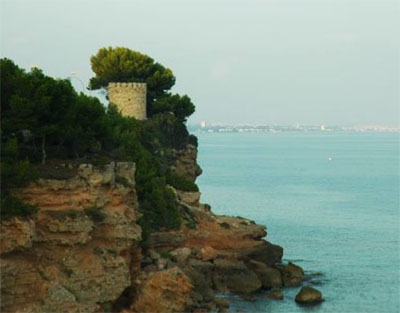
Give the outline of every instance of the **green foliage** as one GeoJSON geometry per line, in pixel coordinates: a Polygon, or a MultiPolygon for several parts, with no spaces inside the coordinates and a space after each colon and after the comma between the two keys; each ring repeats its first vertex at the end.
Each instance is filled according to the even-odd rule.
{"type": "Polygon", "coordinates": [[[93,55],[90,60],[92,69],[96,76],[90,79],[90,89],[97,89],[107,87],[109,82],[145,82],[147,85],[147,100],[148,104],[152,103],[155,99],[165,94],[167,90],[171,89],[175,82],[175,78],[171,70],[156,62],[150,57],[137,51],[122,47],[116,47],[100,48],[96,55],[93,55]]]}
{"type": "Polygon", "coordinates": [[[150,115],[152,116],[156,114],[168,112],[174,114],[178,121],[182,122],[186,121],[187,117],[194,113],[195,107],[191,100],[187,95],[181,96],[177,94],[173,95],[167,93],[166,95],[157,99],[152,103],[148,109],[150,115]]]}
{"type": "Polygon", "coordinates": [[[15,94],[14,90],[19,90],[20,94],[22,95],[24,91],[22,87],[24,82],[24,71],[20,68],[10,59],[5,58],[0,60],[0,68],[1,82],[0,86],[1,104],[1,110],[2,114],[10,109],[10,100],[13,94],[15,94]]]}
{"type": "Polygon", "coordinates": [[[1,190],[2,194],[8,189],[14,187],[22,187],[27,185],[31,181],[37,179],[37,172],[36,168],[31,165],[30,161],[26,158],[22,160],[19,159],[18,143],[16,138],[10,138],[6,143],[1,145],[1,182],[2,186],[1,190]]]}
{"type": "Polygon", "coordinates": [[[141,211],[143,215],[141,222],[141,225],[150,230],[177,229],[181,224],[181,218],[179,213],[175,193],[167,186],[163,177],[156,177],[151,180],[150,184],[151,188],[146,191],[141,202],[141,211]]]}
{"type": "Polygon", "coordinates": [[[8,189],[13,188],[26,186],[26,185],[37,177],[37,171],[30,163],[28,159],[19,160],[18,142],[16,138],[10,138],[6,143],[1,145],[1,203],[0,207],[1,217],[5,219],[15,216],[24,217],[37,213],[38,209],[37,207],[23,202],[16,198],[8,194],[8,189]]]}
{"type": "Polygon", "coordinates": [[[126,177],[117,176],[115,177],[115,181],[118,185],[119,184],[123,186],[129,186],[131,185],[126,177]]]}
{"type": "Polygon", "coordinates": [[[104,211],[103,211],[99,208],[95,206],[92,206],[84,209],[85,214],[95,222],[102,222],[106,217],[106,215],[104,211]]]}
{"type": "Polygon", "coordinates": [[[166,113],[161,114],[157,114],[151,119],[144,121],[144,126],[143,143],[146,147],[152,151],[156,151],[165,148],[183,149],[188,143],[189,139],[189,134],[187,129],[185,125],[177,119],[174,115],[166,113]]]}
{"type": "Polygon", "coordinates": [[[191,220],[187,222],[186,221],[185,226],[190,229],[195,229],[197,228],[197,224],[198,224],[195,220],[191,220]]]}
{"type": "Polygon", "coordinates": [[[2,113],[1,118],[2,126],[2,136],[7,139],[21,131],[29,131],[32,135],[32,139],[28,144],[24,143],[26,149],[36,152],[39,146],[43,165],[48,157],[68,157],[68,155],[59,155],[63,150],[78,156],[85,153],[91,149],[101,148],[101,138],[105,137],[106,129],[104,124],[105,110],[103,106],[97,98],[91,97],[76,93],[68,79],[55,79],[45,75],[40,69],[33,69],[27,73],[15,65],[10,59],[0,59],[0,66],[2,86],[1,103],[2,113]]]}
{"type": "Polygon", "coordinates": [[[197,185],[193,182],[183,177],[178,175],[171,172],[168,172],[167,177],[167,183],[174,187],[175,189],[190,192],[195,192],[199,191],[199,189],[197,185]]]}
{"type": "Polygon", "coordinates": [[[1,203],[0,207],[1,211],[1,218],[3,219],[7,219],[15,216],[20,217],[27,217],[29,216],[37,213],[39,209],[38,207],[27,203],[25,203],[14,197],[9,195],[2,195],[1,199],[1,203]]]}
{"type": "Polygon", "coordinates": [[[156,62],[150,57],[137,51],[134,51],[124,47],[109,48],[100,48],[96,55],[93,55],[90,60],[95,77],[90,79],[90,89],[106,88],[110,82],[141,82],[147,84],[147,116],[151,117],[157,114],[164,113],[170,113],[174,114],[178,121],[183,122],[196,110],[190,98],[186,95],[182,96],[168,93],[175,83],[175,77],[171,70],[156,62]]]}
{"type": "Polygon", "coordinates": [[[198,139],[195,135],[191,134],[190,134],[188,138],[188,144],[192,145],[196,147],[198,147],[198,139]]]}
{"type": "Polygon", "coordinates": [[[158,252],[161,258],[170,259],[172,259],[173,255],[170,252],[166,251],[160,251],[158,252]]]}
{"type": "Polygon", "coordinates": [[[71,105],[70,109],[66,118],[69,122],[65,129],[64,144],[76,155],[77,155],[91,151],[101,150],[103,138],[107,135],[106,112],[104,107],[97,98],[89,97],[83,94],[80,94],[71,105]]]}

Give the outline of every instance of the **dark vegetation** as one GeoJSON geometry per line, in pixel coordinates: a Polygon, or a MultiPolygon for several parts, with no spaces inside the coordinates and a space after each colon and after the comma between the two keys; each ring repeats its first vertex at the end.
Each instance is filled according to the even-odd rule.
{"type": "MultiPolygon", "coordinates": [[[[91,163],[100,166],[113,160],[136,161],[136,186],[142,215],[141,224],[147,233],[154,230],[178,228],[181,222],[174,193],[169,185],[184,190],[197,190],[197,186],[192,182],[170,172],[171,158],[173,149],[181,149],[189,143],[197,145],[197,139],[189,134],[185,124],[187,117],[194,112],[194,106],[188,96],[173,95],[167,92],[173,85],[175,81],[172,71],[153,61],[149,56],[124,48],[104,48],[91,58],[93,71],[97,74],[90,82],[90,89],[105,87],[109,81],[145,81],[148,85],[148,119],[144,121],[122,116],[114,105],[104,106],[98,99],[75,91],[69,80],[52,78],[44,74],[40,69],[34,68],[28,72],[22,69],[11,60],[5,58],[0,60],[1,80],[1,215],[3,219],[13,216],[26,216],[37,212],[38,208],[25,204],[10,195],[11,188],[21,187],[45,173],[53,177],[68,175],[68,173],[49,171],[50,165],[55,160],[70,160],[74,162],[91,163]]],[[[94,219],[101,221],[102,213],[98,208],[88,208],[85,212],[94,219]]]]}
{"type": "Polygon", "coordinates": [[[103,221],[106,217],[106,214],[99,208],[95,206],[93,206],[84,209],[85,214],[89,217],[95,222],[99,222],[103,221]]]}

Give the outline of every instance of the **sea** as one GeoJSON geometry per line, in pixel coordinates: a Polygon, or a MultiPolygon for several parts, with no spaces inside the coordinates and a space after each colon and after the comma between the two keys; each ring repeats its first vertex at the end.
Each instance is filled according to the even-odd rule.
{"type": "Polygon", "coordinates": [[[196,132],[199,142],[198,162],[204,171],[197,181],[202,193],[201,202],[210,204],[216,214],[245,217],[267,226],[267,240],[284,248],[283,262],[291,261],[303,268],[307,277],[305,284],[311,285],[322,292],[325,302],[314,306],[300,306],[293,301],[301,287],[284,288],[284,300],[271,300],[266,297],[266,291],[259,292],[255,301],[244,301],[241,297],[232,295],[221,295],[231,302],[230,312],[302,313],[307,312],[328,313],[391,313],[400,312],[400,185],[399,153],[400,145],[399,132],[352,132],[340,131],[330,132],[317,131],[313,132],[243,133],[196,132]]]}

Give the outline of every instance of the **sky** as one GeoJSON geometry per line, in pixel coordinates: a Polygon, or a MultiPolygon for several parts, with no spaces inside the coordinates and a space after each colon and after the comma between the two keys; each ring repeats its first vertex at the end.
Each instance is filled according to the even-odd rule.
{"type": "Polygon", "coordinates": [[[212,123],[269,125],[273,124],[332,125],[400,125],[400,5],[398,0],[0,0],[1,38],[0,55],[13,60],[20,67],[28,70],[33,66],[39,67],[48,75],[59,78],[70,78],[76,89],[82,91],[92,76],[90,57],[103,47],[124,47],[144,53],[173,71],[177,79],[172,93],[187,94],[196,106],[196,111],[189,120],[189,124],[204,121],[212,123]]]}

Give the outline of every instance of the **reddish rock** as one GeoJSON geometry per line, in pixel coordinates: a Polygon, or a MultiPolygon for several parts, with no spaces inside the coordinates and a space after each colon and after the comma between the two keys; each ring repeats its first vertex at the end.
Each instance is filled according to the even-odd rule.
{"type": "Polygon", "coordinates": [[[98,303],[116,301],[127,287],[135,286],[138,282],[141,260],[141,250],[138,246],[141,236],[141,228],[135,223],[138,216],[136,193],[133,180],[135,167],[133,163],[111,163],[100,170],[89,164],[81,164],[72,171],[73,175],[68,176],[64,179],[41,179],[25,188],[11,190],[12,194],[23,201],[41,207],[39,213],[30,220],[13,219],[1,222],[1,283],[2,287],[1,298],[1,310],[9,312],[19,311],[34,312],[94,312],[99,309],[98,303]],[[101,221],[95,219],[84,210],[90,207],[102,216],[101,221]],[[120,179],[124,184],[116,183],[120,179]]]}
{"type": "MultiPolygon", "coordinates": [[[[183,227],[178,230],[152,233],[148,239],[149,255],[142,261],[142,252],[139,246],[142,231],[136,222],[139,216],[134,177],[135,164],[127,162],[117,163],[113,162],[101,169],[85,163],[73,169],[74,175],[64,179],[42,179],[24,189],[14,190],[14,195],[27,202],[41,207],[36,219],[25,221],[16,220],[8,224],[2,222],[1,235],[1,274],[2,294],[1,309],[5,311],[46,311],[83,312],[110,311],[118,307],[126,312],[167,312],[212,310],[216,308],[215,291],[239,293],[253,300],[252,294],[261,288],[279,287],[283,284],[289,286],[302,280],[302,270],[293,264],[271,267],[282,259],[283,248],[265,241],[266,227],[240,217],[218,216],[212,213],[209,206],[199,203],[199,193],[176,193],[184,225],[192,225],[195,221],[195,227],[183,227]],[[84,208],[98,208],[102,216],[101,221],[87,215],[84,208]],[[163,259],[156,251],[170,252],[171,259],[166,252],[163,259]]],[[[194,181],[200,170],[196,162],[197,149],[192,145],[183,150],[175,151],[172,171],[194,181]]],[[[219,303],[220,309],[226,309],[226,303],[219,303]]]]}
{"type": "Polygon", "coordinates": [[[17,250],[20,250],[31,247],[33,242],[34,236],[36,232],[35,222],[31,219],[26,220],[22,220],[17,218],[11,218],[13,219],[1,221],[0,228],[0,254],[6,253],[17,250]]]}
{"type": "Polygon", "coordinates": [[[204,261],[208,261],[212,260],[216,258],[218,254],[217,250],[209,246],[207,246],[205,247],[200,249],[196,256],[197,258],[202,260],[204,261]]]}
{"type": "Polygon", "coordinates": [[[175,267],[167,270],[156,272],[147,280],[143,284],[140,288],[140,291],[136,301],[131,308],[133,312],[150,313],[160,313],[185,312],[191,304],[191,299],[190,295],[193,287],[189,279],[179,268],[175,267]]]}

